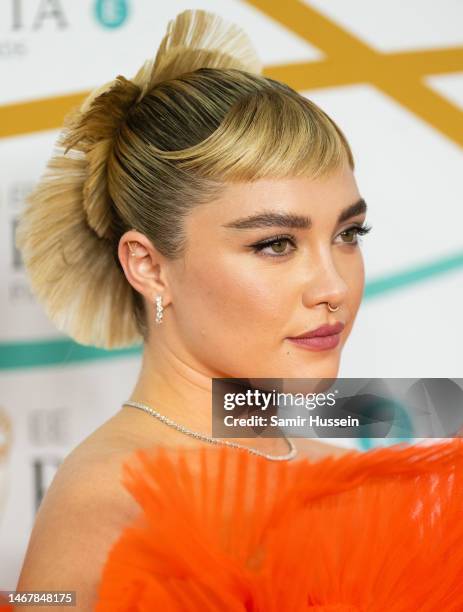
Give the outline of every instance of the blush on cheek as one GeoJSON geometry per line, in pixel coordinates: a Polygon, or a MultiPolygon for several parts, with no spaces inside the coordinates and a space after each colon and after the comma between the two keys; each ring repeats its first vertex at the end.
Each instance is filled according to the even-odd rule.
{"type": "Polygon", "coordinates": [[[224,329],[231,328],[244,334],[252,344],[252,338],[262,337],[265,345],[269,335],[278,337],[278,328],[284,329],[288,316],[288,298],[275,281],[275,274],[268,278],[252,266],[242,265],[235,255],[231,261],[221,260],[195,267],[186,277],[195,279],[189,288],[182,286],[182,295],[188,295],[188,303],[196,305],[197,315],[197,322],[202,321],[202,328],[220,327],[224,329]]]}

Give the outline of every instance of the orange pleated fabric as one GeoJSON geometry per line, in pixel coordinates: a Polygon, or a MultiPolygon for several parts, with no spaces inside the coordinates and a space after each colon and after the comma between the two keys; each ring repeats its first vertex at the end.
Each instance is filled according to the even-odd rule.
{"type": "Polygon", "coordinates": [[[186,450],[157,447],[154,451],[138,450],[123,469],[122,481],[143,510],[135,522],[127,526],[110,551],[102,573],[96,612],[225,612],[463,612],[463,439],[456,438],[428,445],[403,443],[362,452],[355,449],[341,456],[312,461],[302,457],[288,462],[274,462],[238,449],[212,446],[186,450]]]}

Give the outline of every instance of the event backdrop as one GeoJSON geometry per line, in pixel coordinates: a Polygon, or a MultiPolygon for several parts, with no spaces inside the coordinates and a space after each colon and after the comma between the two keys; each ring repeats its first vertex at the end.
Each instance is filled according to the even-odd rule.
{"type": "MultiPolygon", "coordinates": [[[[78,345],[55,329],[31,292],[13,236],[25,196],[42,173],[66,111],[80,102],[89,90],[121,74],[130,78],[146,58],[154,54],[169,20],[185,8],[206,8],[244,26],[265,64],[265,75],[285,81],[324,108],[344,130],[353,148],[360,191],[370,207],[367,221],[374,227],[362,244],[368,280],[357,323],[345,348],[339,376],[348,377],[463,377],[461,310],[463,294],[463,186],[462,157],[463,131],[463,3],[459,0],[304,0],[209,0],[156,2],[145,0],[1,0],[0,5],[0,330],[0,590],[15,588],[36,509],[60,462],[72,448],[118,409],[131,392],[140,364],[140,348],[108,352],[78,345]]],[[[382,441],[353,441],[363,449],[382,441]]]]}

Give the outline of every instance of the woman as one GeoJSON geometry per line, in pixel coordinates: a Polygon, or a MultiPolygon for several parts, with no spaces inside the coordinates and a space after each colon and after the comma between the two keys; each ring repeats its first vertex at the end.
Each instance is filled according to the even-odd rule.
{"type": "Polygon", "coordinates": [[[444,502],[439,529],[454,524],[452,545],[462,543],[462,529],[456,521],[461,494],[444,497],[450,472],[461,480],[462,450],[458,440],[438,448],[395,448],[362,453],[308,439],[263,438],[214,439],[211,430],[212,378],[336,378],[342,349],[352,329],[364,289],[364,267],[357,237],[370,231],[365,224],[366,207],[355,180],[353,155],[343,133],[321,109],[284,84],[262,76],[260,63],[244,32],[211,13],[188,10],[172,20],[153,62],[146,62],[131,81],[120,76],[92,93],[68,119],[45,175],[29,198],[16,236],[36,294],[59,329],[81,342],[109,348],[144,342],[142,369],[132,394],[117,413],[77,447],[63,462],[38,512],[17,590],[76,590],[78,610],[284,610],[451,610],[458,597],[456,575],[463,567],[461,553],[449,561],[446,536],[439,545],[435,531],[428,531],[425,563],[418,560],[420,526],[428,527],[432,495],[444,502]],[[296,342],[294,338],[325,325],[332,326],[330,344],[296,342]],[[448,573],[443,591],[428,590],[436,571],[426,564],[445,560],[448,573]],[[410,512],[416,499],[423,500],[419,523],[410,512]],[[129,480],[120,477],[133,456],[142,463],[132,464],[129,480]],[[390,562],[391,543],[376,540],[386,536],[399,553],[390,562]],[[420,583],[411,585],[410,563],[420,583]],[[386,517],[385,506],[393,499],[394,507],[386,517]],[[361,545],[356,549],[353,525],[361,545]]]}

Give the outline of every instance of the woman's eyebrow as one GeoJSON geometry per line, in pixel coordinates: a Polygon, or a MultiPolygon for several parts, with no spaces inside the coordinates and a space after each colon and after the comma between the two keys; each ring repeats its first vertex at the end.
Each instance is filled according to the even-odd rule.
{"type": "MultiPolygon", "coordinates": [[[[254,215],[236,219],[223,225],[223,227],[235,229],[252,229],[270,227],[276,226],[281,227],[303,229],[309,229],[312,224],[312,220],[307,216],[290,213],[284,213],[276,211],[266,211],[254,215]]],[[[337,223],[343,222],[351,218],[367,211],[367,204],[362,197],[358,201],[342,210],[338,216],[337,223]]]]}

